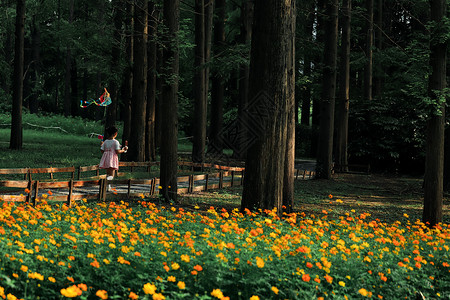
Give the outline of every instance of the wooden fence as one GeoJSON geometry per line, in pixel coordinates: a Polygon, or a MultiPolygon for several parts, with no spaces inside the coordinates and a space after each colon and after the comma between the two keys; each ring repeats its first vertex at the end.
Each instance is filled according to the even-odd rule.
{"type": "MultiPolygon", "coordinates": [[[[126,190],[126,198],[145,196],[154,196],[159,194],[160,178],[144,179],[122,179],[118,178],[108,182],[105,175],[100,175],[99,165],[79,167],[77,176],[78,180],[74,180],[75,172],[75,167],[61,168],[7,169],[0,169],[0,175],[23,175],[24,180],[0,180],[0,198],[6,201],[25,201],[34,204],[41,199],[39,192],[43,190],[57,190],[51,195],[47,195],[51,201],[60,202],[65,202],[71,205],[73,201],[84,199],[97,199],[103,201],[108,197],[123,197],[123,195],[115,196],[115,192],[107,193],[107,185],[112,183],[116,186],[123,186],[126,190]],[[69,173],[70,180],[55,181],[53,173],[69,173]],[[31,174],[48,174],[48,179],[34,180],[31,174]],[[94,172],[95,175],[82,180],[82,175],[86,172],[94,172]],[[16,192],[21,189],[25,192],[19,195],[11,195],[11,190],[16,192]],[[76,193],[76,189],[88,189],[88,192],[76,193]],[[141,186],[137,193],[133,186],[141,186]]],[[[225,166],[210,164],[197,164],[189,162],[181,162],[179,167],[187,167],[192,170],[196,169],[214,171],[216,172],[201,174],[192,174],[178,177],[178,193],[182,194],[243,185],[245,168],[225,166]]],[[[147,172],[151,172],[151,167],[156,166],[160,162],[120,162],[120,168],[129,168],[131,173],[138,167],[145,168],[147,172]]],[[[295,179],[308,179],[314,177],[314,171],[296,170],[295,179]]]]}

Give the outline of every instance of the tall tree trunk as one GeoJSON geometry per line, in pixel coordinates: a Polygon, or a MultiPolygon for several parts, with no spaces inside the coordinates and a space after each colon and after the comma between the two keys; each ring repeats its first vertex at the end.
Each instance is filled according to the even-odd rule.
{"type": "MultiPolygon", "coordinates": [[[[211,105],[211,111],[209,136],[210,140],[208,147],[208,152],[215,154],[221,154],[223,150],[223,144],[222,139],[219,135],[223,128],[223,116],[224,94],[224,79],[217,67],[212,76],[211,105]]],[[[225,0],[216,0],[215,8],[216,16],[214,23],[214,45],[213,49],[215,58],[219,60],[222,55],[222,51],[224,51],[225,37],[225,21],[226,13],[225,0]]]]}
{"type": "MultiPolygon", "coordinates": [[[[133,55],[134,49],[133,45],[134,43],[133,34],[134,21],[133,17],[134,13],[134,6],[131,1],[121,0],[123,4],[126,4],[125,27],[124,32],[126,37],[125,40],[125,56],[126,66],[124,70],[121,88],[121,95],[123,99],[123,117],[124,126],[122,136],[122,145],[128,140],[130,140],[131,132],[131,105],[132,97],[133,75],[132,67],[133,63],[133,55]]],[[[128,153],[122,154],[122,159],[128,160],[128,153]]]]}
{"type": "Polygon", "coordinates": [[[204,68],[205,58],[205,11],[204,0],[195,0],[195,42],[194,75],[193,81],[194,101],[193,130],[193,137],[192,160],[194,162],[204,162],[205,157],[206,135],[206,115],[205,82],[205,72],[204,68]]]}
{"type": "Polygon", "coordinates": [[[336,129],[336,164],[343,166],[344,165],[348,165],[348,156],[347,152],[348,140],[348,129],[349,107],[349,94],[350,72],[350,55],[351,11],[351,0],[343,0],[342,7],[342,25],[341,48],[339,91],[336,118],[337,116],[336,129]]]}
{"type": "Polygon", "coordinates": [[[25,14],[25,0],[17,0],[16,12],[15,35],[14,67],[13,76],[13,99],[12,103],[11,126],[10,145],[10,149],[17,150],[22,149],[23,141],[22,115],[23,95],[23,79],[24,57],[24,36],[25,14]]]}
{"type": "MultiPolygon", "coordinates": [[[[300,123],[307,126],[310,124],[311,110],[311,83],[307,83],[301,87],[301,91],[296,98],[300,96],[301,102],[301,114],[300,123]]],[[[308,42],[312,43],[315,15],[313,12],[310,12],[305,20],[305,32],[306,38],[308,42]]],[[[311,66],[312,60],[311,53],[305,49],[303,60],[303,74],[306,78],[310,79],[312,71],[311,66]]]]}
{"type": "Polygon", "coordinates": [[[167,35],[163,37],[164,48],[163,52],[164,72],[163,74],[164,78],[162,90],[162,114],[165,118],[162,118],[162,131],[165,137],[161,139],[161,152],[160,175],[162,189],[161,192],[166,201],[177,201],[177,163],[178,157],[177,153],[178,143],[178,118],[177,114],[178,104],[178,98],[177,96],[178,90],[179,58],[178,41],[177,37],[179,28],[179,0],[164,0],[163,13],[164,24],[167,29],[167,35]]]}
{"type": "Polygon", "coordinates": [[[335,101],[336,83],[336,71],[337,49],[338,23],[338,0],[327,0],[326,7],[325,36],[323,77],[322,98],[320,120],[318,148],[316,177],[326,179],[331,179],[333,142],[334,126],[335,101]]]}
{"type": "Polygon", "coordinates": [[[373,8],[373,0],[366,0],[366,42],[365,47],[366,63],[364,71],[364,99],[370,101],[371,101],[373,96],[372,91],[373,85],[372,87],[373,79],[373,28],[374,26],[373,21],[374,17],[373,8]]]}
{"type": "MultiPolygon", "coordinates": [[[[376,50],[380,57],[383,49],[383,4],[384,0],[377,0],[376,26],[375,35],[375,40],[376,50]]],[[[375,98],[378,98],[382,93],[383,75],[384,71],[383,65],[375,63],[377,67],[374,73],[373,92],[375,98]]]]}
{"type": "MultiPolygon", "coordinates": [[[[65,65],[64,98],[64,114],[66,117],[71,115],[72,109],[71,85],[71,70],[72,58],[71,49],[70,45],[68,45],[66,51],[65,65]]],[[[69,24],[73,24],[74,8],[74,0],[70,0],[69,5],[69,18],[68,20],[69,24]]]]}
{"type": "Polygon", "coordinates": [[[290,42],[291,50],[287,54],[287,72],[292,75],[288,77],[287,84],[287,90],[286,90],[288,99],[287,110],[287,124],[286,159],[284,167],[283,201],[283,207],[287,213],[291,213],[293,211],[294,203],[294,185],[295,163],[295,137],[296,117],[298,114],[298,110],[295,104],[295,73],[295,34],[296,30],[295,1],[292,1],[292,5],[293,15],[291,19],[291,29],[294,34],[290,42]]]}
{"type": "MultiPolygon", "coordinates": [[[[311,119],[312,123],[311,146],[311,153],[310,153],[312,157],[317,157],[318,153],[319,135],[320,120],[321,110],[321,95],[315,95],[312,100],[312,114],[311,119]]],[[[326,24],[325,20],[326,8],[326,0],[317,0],[316,17],[317,20],[316,37],[315,43],[322,49],[324,48],[325,30],[326,24]]],[[[314,68],[314,72],[318,73],[319,82],[323,83],[323,64],[324,66],[323,57],[323,49],[321,53],[320,50],[315,57],[313,62],[314,68]]],[[[323,87],[320,88],[323,90],[323,87]]]]}
{"type": "Polygon", "coordinates": [[[147,0],[135,0],[134,14],[135,18],[134,29],[135,34],[134,43],[134,47],[133,78],[133,94],[131,112],[130,152],[128,158],[134,161],[145,161],[145,139],[147,95],[147,66],[148,62],[147,58],[148,22],[148,7],[147,0]]]}
{"type": "Polygon", "coordinates": [[[29,105],[30,113],[34,114],[38,113],[39,103],[39,97],[41,93],[42,87],[40,83],[41,81],[41,69],[42,65],[41,58],[41,39],[40,28],[38,23],[36,19],[36,15],[33,15],[32,19],[31,34],[31,41],[32,47],[31,51],[32,53],[32,70],[30,75],[33,87],[33,90],[29,98],[29,105]]]}
{"type": "Polygon", "coordinates": [[[155,128],[155,138],[156,146],[159,150],[161,146],[161,137],[163,136],[162,129],[162,118],[163,120],[162,113],[162,89],[164,78],[160,74],[164,73],[162,69],[164,65],[163,60],[163,49],[158,42],[156,52],[157,50],[157,73],[158,75],[156,79],[156,92],[157,90],[155,109],[156,113],[155,117],[156,121],[155,128]]]}
{"type": "MultiPolygon", "coordinates": [[[[249,101],[249,74],[250,76],[249,64],[245,63],[241,63],[239,67],[239,91],[238,114],[238,139],[239,137],[238,144],[234,146],[236,150],[233,154],[233,157],[241,159],[245,159],[247,155],[248,137],[248,127],[247,113],[246,109],[249,101]]],[[[252,37],[252,28],[254,9],[254,1],[250,0],[245,0],[243,6],[241,13],[240,44],[249,45],[252,37]]]]}
{"type": "MultiPolygon", "coordinates": [[[[214,11],[215,1],[211,0],[204,0],[205,7],[204,11],[205,15],[204,20],[205,24],[205,53],[204,60],[205,64],[204,68],[205,76],[205,100],[208,104],[209,92],[209,80],[210,70],[209,63],[211,59],[212,36],[213,24],[214,11]]],[[[206,127],[205,130],[206,132],[206,127]]]]}
{"type": "MultiPolygon", "coordinates": [[[[424,182],[424,199],[423,222],[432,227],[442,221],[443,192],[443,173],[444,151],[445,102],[445,100],[440,102],[440,114],[431,116],[427,123],[427,133],[426,160],[424,182]]],[[[432,72],[429,78],[429,96],[437,101],[441,99],[446,87],[446,69],[447,47],[447,41],[440,37],[444,29],[446,34],[449,34],[444,24],[444,19],[446,15],[446,9],[447,5],[445,0],[430,0],[431,8],[430,16],[432,21],[437,28],[431,31],[430,46],[430,65],[432,72]]]]}
{"type": "MultiPolygon", "coordinates": [[[[114,30],[113,34],[114,42],[112,46],[111,53],[111,62],[116,62],[120,61],[120,53],[121,37],[123,21],[122,8],[122,4],[120,0],[115,0],[112,2],[114,15],[113,16],[114,26],[114,30]]],[[[110,80],[108,89],[112,102],[106,109],[106,115],[105,128],[116,124],[118,104],[119,98],[119,83],[114,75],[110,80]]],[[[114,74],[114,70],[115,66],[111,66],[111,73],[114,74]]]]}
{"type": "Polygon", "coordinates": [[[271,209],[276,208],[280,215],[283,211],[282,207],[285,185],[293,185],[293,177],[286,177],[287,148],[292,136],[288,136],[288,126],[294,105],[294,68],[295,6],[295,1],[283,1],[269,0],[267,1],[256,1],[254,7],[254,19],[251,52],[249,97],[252,101],[249,106],[249,118],[253,125],[251,129],[258,132],[258,139],[249,148],[246,161],[246,172],[244,182],[241,210],[248,209],[252,210],[258,208],[271,209]]]}
{"type": "Polygon", "coordinates": [[[156,95],[156,61],[157,57],[156,48],[156,39],[158,15],[155,5],[152,1],[148,3],[149,21],[149,30],[148,53],[148,60],[149,64],[148,66],[147,105],[146,138],[146,161],[156,161],[155,128],[155,121],[156,113],[155,115],[156,95]]]}

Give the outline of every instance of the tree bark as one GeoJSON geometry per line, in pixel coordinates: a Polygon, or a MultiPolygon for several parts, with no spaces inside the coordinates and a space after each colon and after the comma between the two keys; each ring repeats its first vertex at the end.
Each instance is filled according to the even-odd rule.
{"type": "Polygon", "coordinates": [[[364,99],[370,101],[371,101],[373,96],[372,92],[373,84],[373,28],[374,26],[373,21],[374,17],[373,8],[373,0],[366,0],[366,31],[367,29],[366,36],[366,47],[365,51],[366,59],[366,63],[364,71],[364,99]]]}
{"type": "MultiPolygon", "coordinates": [[[[224,94],[224,79],[222,76],[220,71],[216,69],[213,73],[212,78],[211,103],[211,111],[209,136],[210,140],[208,147],[208,152],[215,154],[221,154],[223,150],[223,144],[222,139],[219,135],[223,128],[223,116],[224,94]]],[[[225,6],[226,0],[216,0],[215,8],[216,16],[214,23],[214,43],[213,48],[215,57],[220,60],[221,55],[225,42],[225,19],[226,15],[225,6]]]]}
{"type": "Polygon", "coordinates": [[[440,37],[442,33],[448,34],[448,30],[445,29],[444,20],[447,5],[445,0],[430,0],[431,8],[430,16],[432,21],[436,27],[431,31],[430,46],[430,65],[432,72],[429,78],[429,97],[438,101],[440,114],[435,114],[431,116],[427,122],[427,135],[426,158],[424,181],[424,199],[423,222],[432,227],[442,221],[443,192],[443,174],[444,152],[445,103],[444,93],[446,86],[446,72],[447,42],[440,37]]]}
{"type": "Polygon", "coordinates": [[[267,1],[256,1],[254,5],[254,18],[251,50],[249,99],[252,99],[248,107],[249,119],[252,123],[251,130],[257,131],[258,139],[249,148],[247,156],[241,210],[248,209],[252,210],[257,208],[270,209],[276,208],[279,215],[283,211],[282,206],[285,186],[293,184],[293,177],[286,182],[286,164],[287,145],[292,136],[288,136],[290,113],[293,109],[294,103],[294,65],[295,9],[295,1],[283,1],[269,0],[267,1]]]}
{"type": "MultiPolygon", "coordinates": [[[[134,6],[131,1],[121,0],[126,5],[125,24],[124,32],[126,37],[125,40],[125,56],[126,66],[124,70],[121,88],[121,93],[123,100],[123,118],[124,126],[122,136],[122,144],[124,144],[126,140],[130,140],[131,132],[131,105],[132,97],[133,75],[132,69],[133,61],[133,43],[133,32],[134,22],[133,18],[134,12],[134,6]]],[[[122,159],[128,160],[128,153],[122,154],[122,159]]]]}
{"type": "MultiPolygon", "coordinates": [[[[111,63],[118,62],[120,59],[121,33],[123,21],[122,8],[120,0],[112,1],[114,16],[113,15],[114,27],[113,38],[114,40],[111,51],[111,63]]],[[[105,128],[112,126],[116,124],[117,117],[117,113],[119,98],[119,84],[117,81],[116,76],[113,76],[109,82],[108,89],[112,102],[106,109],[106,113],[105,128]]],[[[118,72],[114,69],[118,67],[112,64],[110,73],[114,74],[118,72]]]]}
{"type": "Polygon", "coordinates": [[[133,94],[131,112],[131,128],[129,146],[129,158],[134,161],[145,161],[145,131],[146,127],[147,85],[147,63],[148,65],[147,54],[148,26],[148,0],[140,0],[135,1],[134,14],[135,18],[134,31],[135,33],[134,46],[133,80],[133,94]]]}
{"type": "Polygon", "coordinates": [[[195,25],[194,76],[193,81],[194,103],[193,128],[193,138],[192,161],[197,163],[204,162],[205,158],[206,134],[206,114],[205,81],[205,72],[204,68],[205,58],[205,9],[204,0],[195,0],[195,25]]]}
{"type": "Polygon", "coordinates": [[[29,105],[30,113],[34,114],[38,113],[39,105],[39,97],[41,93],[42,88],[41,83],[41,69],[42,65],[41,56],[41,40],[40,27],[36,19],[36,15],[33,15],[32,19],[31,34],[31,38],[32,50],[31,48],[32,56],[32,70],[30,75],[33,87],[33,90],[29,98],[29,105]]]}
{"type": "MultiPolygon", "coordinates": [[[[247,151],[248,127],[247,113],[246,110],[249,100],[249,64],[245,63],[241,63],[239,67],[239,88],[238,117],[237,124],[239,133],[238,136],[239,140],[237,145],[235,145],[236,150],[233,154],[233,158],[245,159],[247,155],[247,151]]],[[[252,37],[252,27],[254,11],[254,0],[248,0],[243,3],[243,7],[241,11],[241,20],[240,37],[239,39],[242,44],[246,45],[250,44],[252,37]]]]}
{"type": "Polygon", "coordinates": [[[316,178],[331,179],[333,143],[334,125],[335,102],[336,82],[336,62],[337,54],[338,18],[338,0],[327,0],[326,7],[325,35],[324,58],[322,96],[319,133],[318,150],[316,172],[316,178]]]}
{"type": "MultiPolygon", "coordinates": [[[[64,98],[64,114],[66,117],[71,115],[72,111],[72,107],[71,86],[71,78],[72,58],[71,49],[70,45],[68,45],[66,51],[65,65],[64,98]]],[[[68,20],[69,24],[73,24],[74,6],[74,0],[71,0],[69,4],[69,18],[68,20]]]]}
{"type": "Polygon", "coordinates": [[[158,18],[156,8],[154,2],[149,2],[148,13],[149,11],[149,36],[150,38],[148,42],[148,60],[149,64],[148,69],[147,104],[146,139],[146,161],[156,161],[155,128],[155,121],[156,113],[155,115],[156,95],[156,61],[157,57],[156,48],[156,42],[157,24],[158,18]]]}
{"type": "Polygon", "coordinates": [[[24,36],[25,14],[25,0],[17,0],[16,12],[15,35],[14,67],[13,76],[13,96],[11,122],[10,149],[17,150],[22,149],[23,141],[22,115],[23,97],[23,79],[24,57],[24,36]]]}
{"type": "Polygon", "coordinates": [[[161,161],[160,165],[161,193],[166,201],[177,201],[177,163],[178,157],[177,153],[178,143],[178,119],[177,115],[178,103],[178,99],[177,95],[178,91],[179,55],[177,36],[179,28],[179,0],[164,0],[163,13],[164,24],[167,29],[167,35],[163,37],[164,48],[163,52],[164,72],[163,74],[164,78],[162,89],[162,114],[165,118],[162,118],[162,132],[165,136],[161,140],[161,161]]]}
{"type": "MultiPolygon", "coordinates": [[[[383,49],[383,4],[384,0],[377,0],[376,26],[375,33],[375,40],[376,50],[380,56],[383,49]]],[[[373,94],[376,99],[382,94],[382,90],[383,78],[384,68],[381,64],[377,64],[375,60],[375,64],[377,67],[374,73],[373,86],[373,94]]]]}
{"type": "Polygon", "coordinates": [[[349,95],[350,73],[350,61],[351,15],[351,0],[343,0],[342,7],[342,25],[341,48],[339,92],[338,97],[336,131],[336,164],[343,166],[344,165],[348,165],[348,155],[347,151],[348,141],[348,129],[349,107],[349,95]]]}
{"type": "MultiPolygon", "coordinates": [[[[301,87],[301,92],[297,97],[301,96],[301,114],[300,123],[303,125],[310,126],[311,108],[311,84],[308,83],[301,87]]],[[[308,42],[312,43],[313,39],[313,33],[315,17],[314,13],[310,12],[305,20],[305,32],[306,38],[308,42]]],[[[311,79],[312,69],[311,65],[312,61],[311,55],[308,50],[304,51],[303,74],[307,78],[311,79]]]]}
{"type": "Polygon", "coordinates": [[[288,213],[292,213],[294,206],[294,191],[295,157],[295,130],[297,121],[296,117],[298,114],[295,97],[295,81],[296,83],[295,74],[295,39],[296,17],[295,0],[292,4],[293,15],[291,19],[291,27],[294,34],[290,43],[291,49],[287,54],[287,68],[288,74],[293,74],[287,78],[287,102],[288,100],[287,109],[287,124],[286,161],[284,167],[283,201],[283,210],[288,213]]]}

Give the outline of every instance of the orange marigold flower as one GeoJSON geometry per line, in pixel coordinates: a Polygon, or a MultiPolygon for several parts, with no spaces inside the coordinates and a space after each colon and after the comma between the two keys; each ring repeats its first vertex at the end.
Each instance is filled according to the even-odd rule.
{"type": "Polygon", "coordinates": [[[303,274],[302,276],[302,280],[306,282],[309,282],[310,280],[310,275],[308,274],[303,274]]]}
{"type": "Polygon", "coordinates": [[[153,295],[156,291],[156,289],[157,289],[155,285],[148,283],[146,283],[143,288],[143,292],[144,290],[145,294],[149,294],[153,295]]]}
{"type": "Polygon", "coordinates": [[[61,288],[60,292],[62,295],[68,298],[72,298],[80,296],[82,293],[81,289],[75,285],[74,285],[62,290],[61,288]]]}
{"type": "Polygon", "coordinates": [[[219,289],[213,289],[213,291],[211,293],[212,296],[218,298],[218,299],[222,299],[224,296],[221,290],[219,289]]]}
{"type": "Polygon", "coordinates": [[[265,264],[263,259],[259,257],[256,257],[256,263],[258,267],[259,268],[263,268],[265,264]]]}
{"type": "Polygon", "coordinates": [[[332,199],[334,197],[332,196],[334,195],[330,194],[328,195],[329,199],[332,199]]]}
{"type": "MultiPolygon", "coordinates": [[[[156,293],[152,295],[152,299],[155,300],[163,300],[165,299],[165,295],[164,297],[161,293],[156,293]]],[[[169,187],[170,189],[170,186],[169,187]]]]}
{"type": "Polygon", "coordinates": [[[129,296],[128,297],[133,300],[136,300],[140,297],[138,295],[133,292],[130,292],[129,296]]]}
{"type": "Polygon", "coordinates": [[[307,262],[306,265],[306,267],[311,268],[313,267],[313,264],[309,262],[307,262]]]}
{"type": "Polygon", "coordinates": [[[366,289],[362,288],[359,290],[358,289],[358,293],[362,295],[363,296],[368,296],[369,293],[366,289]]]}
{"type": "Polygon", "coordinates": [[[203,270],[202,266],[201,265],[197,265],[193,267],[195,268],[194,269],[199,272],[203,270]]]}
{"type": "Polygon", "coordinates": [[[108,299],[107,291],[103,290],[99,290],[96,292],[96,296],[97,296],[102,299],[104,300],[108,299]]]}
{"type": "Polygon", "coordinates": [[[273,286],[272,285],[271,290],[276,294],[278,294],[279,290],[277,287],[273,286]]]}
{"type": "Polygon", "coordinates": [[[185,283],[181,281],[180,280],[177,284],[177,285],[179,289],[185,289],[185,283]]]}

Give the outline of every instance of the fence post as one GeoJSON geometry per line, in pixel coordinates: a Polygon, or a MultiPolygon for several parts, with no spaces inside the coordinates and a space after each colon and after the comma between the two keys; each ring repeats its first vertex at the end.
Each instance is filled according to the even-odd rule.
{"type": "Polygon", "coordinates": [[[33,201],[34,205],[36,204],[38,197],[39,182],[38,180],[34,182],[35,187],[34,190],[34,197],[33,201]]]}
{"type": "Polygon", "coordinates": [[[207,172],[205,179],[205,189],[203,190],[208,191],[208,183],[209,179],[209,175],[207,172]]]}
{"type": "Polygon", "coordinates": [[[68,203],[69,207],[73,206],[72,205],[72,200],[73,190],[74,182],[73,184],[73,180],[72,178],[69,182],[69,188],[68,203]]]}
{"type": "Polygon", "coordinates": [[[34,207],[35,205],[35,203],[30,200],[32,200],[31,193],[32,195],[33,185],[32,181],[29,181],[27,187],[28,191],[29,191],[27,195],[26,202],[31,203],[32,203],[34,207]]]}
{"type": "Polygon", "coordinates": [[[194,175],[190,174],[192,175],[189,175],[189,182],[188,193],[192,193],[193,192],[194,184],[194,175]]]}
{"type": "Polygon", "coordinates": [[[233,187],[234,183],[234,170],[232,170],[231,173],[231,187],[233,187]]]}
{"type": "Polygon", "coordinates": [[[131,198],[130,197],[131,191],[131,179],[128,179],[128,186],[127,195],[127,199],[131,198]]]}
{"type": "Polygon", "coordinates": [[[223,187],[223,172],[221,169],[219,172],[219,189],[222,189],[223,187]]]}
{"type": "Polygon", "coordinates": [[[100,179],[99,184],[99,199],[97,200],[101,201],[103,199],[104,187],[105,183],[105,179],[101,178],[103,179],[100,179]]]}

